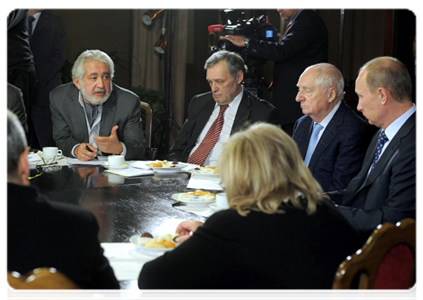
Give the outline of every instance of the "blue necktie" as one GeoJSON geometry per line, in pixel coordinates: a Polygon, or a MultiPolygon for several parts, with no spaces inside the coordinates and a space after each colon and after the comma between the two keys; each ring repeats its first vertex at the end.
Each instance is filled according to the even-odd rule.
{"type": "Polygon", "coordinates": [[[373,170],[374,167],[378,160],[383,148],[385,143],[389,140],[386,135],[384,131],[385,130],[382,130],[378,140],[376,151],[372,164],[370,171],[373,170]]]}
{"type": "Polygon", "coordinates": [[[306,155],[304,161],[307,166],[308,166],[312,155],[315,149],[318,139],[318,135],[321,130],[322,128],[323,130],[323,126],[318,123],[315,123],[310,139],[306,155]]]}

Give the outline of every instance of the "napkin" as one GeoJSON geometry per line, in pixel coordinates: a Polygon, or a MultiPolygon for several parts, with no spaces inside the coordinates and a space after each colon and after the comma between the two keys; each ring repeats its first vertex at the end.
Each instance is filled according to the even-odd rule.
{"type": "Polygon", "coordinates": [[[195,189],[210,190],[219,191],[223,191],[223,189],[221,185],[220,184],[220,178],[212,178],[202,177],[201,175],[197,174],[192,174],[187,186],[187,188],[195,189]]]}
{"type": "Polygon", "coordinates": [[[174,205],[173,207],[177,209],[195,214],[200,216],[207,217],[208,217],[214,213],[214,212],[211,208],[207,206],[203,207],[194,207],[186,205],[174,205]]]}
{"type": "Polygon", "coordinates": [[[126,280],[137,280],[140,272],[144,264],[149,261],[155,259],[155,257],[146,255],[136,251],[135,246],[131,243],[101,243],[101,245],[104,250],[104,254],[106,258],[108,258],[110,264],[114,271],[116,277],[119,281],[126,280]]]}

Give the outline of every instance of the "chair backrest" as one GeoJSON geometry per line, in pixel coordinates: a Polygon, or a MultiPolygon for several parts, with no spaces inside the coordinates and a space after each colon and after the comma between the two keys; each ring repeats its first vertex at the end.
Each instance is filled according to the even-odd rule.
{"type": "Polygon", "coordinates": [[[153,120],[152,115],[152,110],[149,104],[145,102],[140,101],[141,103],[141,110],[144,110],[146,114],[145,125],[145,129],[144,129],[146,140],[146,147],[150,148],[151,147],[152,129],[152,124],[153,120]]]}
{"type": "Polygon", "coordinates": [[[60,272],[53,268],[37,268],[25,275],[22,275],[16,272],[7,272],[7,279],[10,286],[15,289],[79,289],[79,287],[70,279],[60,272]]]}
{"type": "Polygon", "coordinates": [[[416,244],[416,231],[415,220],[409,218],[395,224],[387,223],[378,226],[362,248],[342,262],[336,273],[333,285],[333,289],[407,289],[411,287],[415,284],[416,263],[416,254],[415,250],[416,244]]]}

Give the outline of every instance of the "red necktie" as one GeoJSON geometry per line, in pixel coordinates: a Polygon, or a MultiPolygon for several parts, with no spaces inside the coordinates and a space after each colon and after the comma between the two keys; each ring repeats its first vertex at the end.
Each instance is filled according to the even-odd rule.
{"type": "Polygon", "coordinates": [[[291,23],[290,21],[286,27],[285,31],[285,35],[287,31],[291,25],[291,23]]]}
{"type": "Polygon", "coordinates": [[[220,111],[218,116],[213,123],[207,133],[203,140],[199,146],[191,155],[188,159],[187,163],[197,164],[201,166],[203,165],[210,152],[216,143],[221,132],[223,125],[224,121],[224,117],[223,115],[225,110],[227,109],[228,105],[220,105],[220,111]]]}

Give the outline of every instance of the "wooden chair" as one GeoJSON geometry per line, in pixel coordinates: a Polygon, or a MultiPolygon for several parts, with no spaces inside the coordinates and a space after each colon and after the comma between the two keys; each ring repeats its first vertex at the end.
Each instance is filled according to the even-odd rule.
{"type": "Polygon", "coordinates": [[[141,110],[145,110],[144,111],[146,115],[145,122],[145,129],[144,129],[146,141],[146,159],[149,160],[155,160],[157,155],[157,148],[151,148],[152,131],[153,117],[153,113],[151,108],[149,104],[145,102],[140,101],[141,110]]]}
{"type": "Polygon", "coordinates": [[[416,231],[415,220],[409,218],[395,224],[387,223],[378,226],[369,238],[364,246],[354,254],[346,258],[339,267],[336,273],[332,289],[408,289],[415,284],[416,264],[416,231]]]}
{"type": "Polygon", "coordinates": [[[22,276],[22,275],[16,272],[7,272],[7,279],[10,286],[15,289],[78,289],[79,287],[70,279],[60,272],[53,268],[37,268],[27,274],[22,276]]]}

